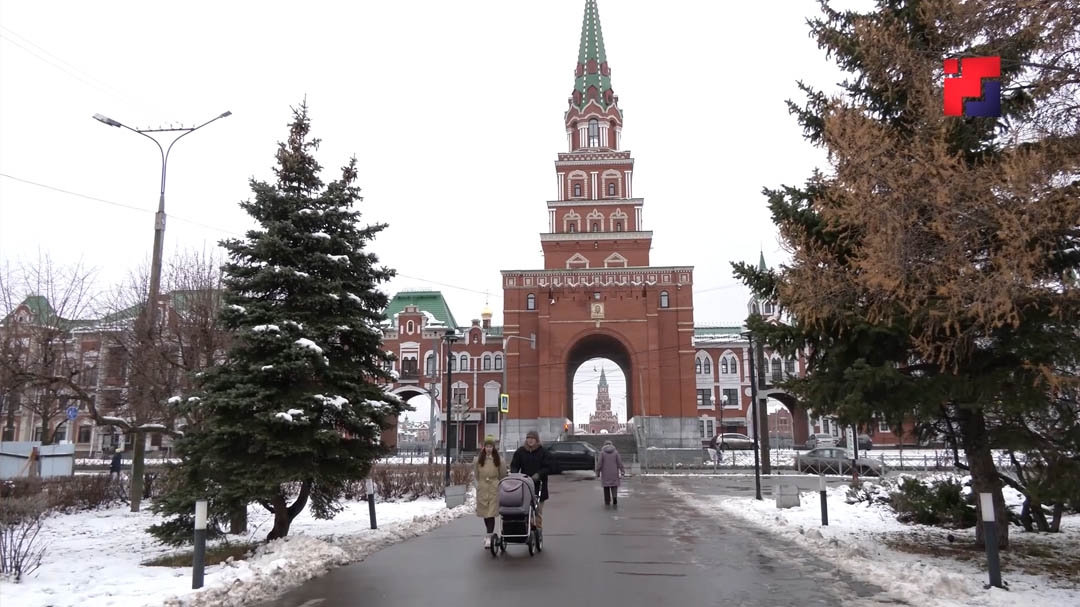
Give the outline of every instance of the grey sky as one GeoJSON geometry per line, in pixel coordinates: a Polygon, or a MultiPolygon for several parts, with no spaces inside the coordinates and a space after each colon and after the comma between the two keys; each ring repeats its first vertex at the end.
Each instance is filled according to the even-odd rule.
{"type": "MultiPolygon", "coordinates": [[[[318,155],[329,181],[351,154],[358,157],[366,220],[389,222],[373,249],[402,275],[385,287],[442,289],[460,322],[478,316],[488,291],[497,324],[501,323],[500,270],[543,267],[538,234],[547,228],[546,201],[555,195],[554,159],[567,145],[562,119],[573,82],[584,0],[532,2],[415,0],[411,2],[148,2],[125,0],[105,3],[0,1],[0,174],[0,233],[0,263],[36,259],[39,249],[63,264],[80,259],[98,269],[103,288],[149,258],[160,168],[156,147],[135,133],[105,126],[90,117],[97,112],[136,127],[202,122],[229,109],[233,114],[178,142],[168,163],[166,252],[215,247],[219,238],[240,234],[252,224],[236,203],[251,197],[247,178],[272,179],[273,154],[290,118],[289,107],[307,96],[315,135],[324,140],[318,155]],[[21,179],[137,208],[125,208],[27,184],[21,179]]],[[[771,265],[784,259],[760,189],[803,181],[825,157],[804,141],[783,100],[797,98],[796,79],[829,89],[840,75],[808,36],[805,18],[816,13],[818,3],[806,0],[748,2],[600,0],[599,8],[613,85],[625,115],[622,143],[636,158],[634,192],[645,199],[645,228],[654,231],[653,265],[695,265],[695,321],[738,323],[745,318],[748,292],[731,277],[730,260],[756,261],[760,249],[771,265]]]]}

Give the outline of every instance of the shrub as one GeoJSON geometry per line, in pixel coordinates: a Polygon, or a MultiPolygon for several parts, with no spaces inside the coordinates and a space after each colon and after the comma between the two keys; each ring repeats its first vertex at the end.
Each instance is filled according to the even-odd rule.
{"type": "Polygon", "coordinates": [[[977,522],[977,514],[970,496],[965,496],[963,484],[954,479],[936,481],[926,484],[915,478],[904,478],[898,490],[890,495],[889,501],[901,522],[914,523],[952,528],[965,528],[974,526],[977,522]]]}
{"type": "Polygon", "coordinates": [[[118,503],[126,499],[125,489],[121,483],[107,475],[79,475],[66,477],[57,477],[45,479],[31,478],[12,479],[4,482],[0,494],[4,499],[11,498],[16,499],[34,496],[43,496],[46,511],[69,512],[93,509],[118,503]]]}
{"type": "Polygon", "coordinates": [[[41,494],[27,497],[5,497],[0,500],[0,574],[11,577],[17,582],[25,575],[31,574],[39,567],[46,548],[37,541],[47,509],[45,498],[41,494]]]}

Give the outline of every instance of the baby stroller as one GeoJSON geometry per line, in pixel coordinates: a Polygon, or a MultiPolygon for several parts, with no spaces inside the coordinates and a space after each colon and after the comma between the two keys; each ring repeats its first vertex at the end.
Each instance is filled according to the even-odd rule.
{"type": "Polygon", "coordinates": [[[505,553],[507,544],[514,543],[527,545],[530,556],[542,550],[542,532],[534,526],[534,518],[538,504],[534,483],[529,476],[518,473],[511,473],[501,480],[498,487],[499,514],[502,522],[502,535],[493,534],[490,550],[494,558],[500,552],[505,553]]]}

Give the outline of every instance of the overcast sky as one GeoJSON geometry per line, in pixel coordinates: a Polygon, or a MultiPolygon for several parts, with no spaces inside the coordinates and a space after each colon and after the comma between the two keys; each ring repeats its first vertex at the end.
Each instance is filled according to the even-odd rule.
{"type": "MultiPolygon", "coordinates": [[[[501,323],[500,270],[542,268],[539,233],[547,229],[546,201],[555,197],[554,159],[567,146],[563,122],[576,61],[585,0],[352,2],[112,2],[0,0],[0,263],[33,260],[43,251],[62,264],[80,261],[96,268],[103,286],[117,281],[150,256],[161,163],[155,145],[135,133],[103,125],[90,117],[97,112],[134,127],[199,124],[229,109],[234,114],[186,137],[175,146],[168,165],[166,255],[189,249],[213,249],[221,238],[241,234],[253,224],[236,203],[250,198],[249,177],[271,180],[276,143],[286,137],[291,107],[307,97],[327,182],[352,154],[358,157],[365,220],[389,223],[372,248],[401,274],[385,289],[427,288],[442,289],[460,323],[479,316],[488,292],[497,324],[501,323]]],[[[621,143],[636,158],[634,192],[645,199],[645,228],[654,231],[652,264],[695,266],[695,322],[742,322],[749,292],[732,278],[730,261],[785,260],[760,189],[802,182],[825,157],[807,144],[783,100],[798,99],[797,79],[830,90],[841,76],[809,37],[804,20],[817,12],[817,1],[600,0],[599,9],[612,80],[626,119],[621,143]]]]}

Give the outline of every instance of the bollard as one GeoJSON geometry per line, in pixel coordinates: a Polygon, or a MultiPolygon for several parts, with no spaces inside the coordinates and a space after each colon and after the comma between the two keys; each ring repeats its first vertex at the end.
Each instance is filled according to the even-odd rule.
{"type": "Polygon", "coordinates": [[[199,589],[203,586],[204,580],[206,537],[207,511],[207,500],[196,500],[195,517],[194,538],[193,574],[192,589],[199,589]]]}
{"type": "Polygon", "coordinates": [[[819,488],[821,507],[821,514],[822,526],[828,526],[828,510],[827,503],[826,480],[824,474],[820,474],[819,477],[819,488]]]}
{"type": "Polygon", "coordinates": [[[996,516],[992,493],[980,493],[980,510],[983,523],[985,546],[989,572],[989,584],[985,588],[994,587],[1003,588],[1001,577],[996,524],[996,516]]]}
{"type": "Polygon", "coordinates": [[[366,490],[370,521],[370,529],[377,529],[375,504],[374,483],[369,477],[366,481],[366,490]]]}

